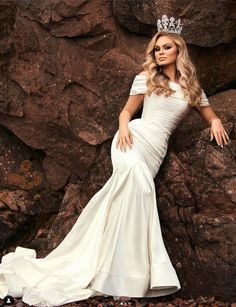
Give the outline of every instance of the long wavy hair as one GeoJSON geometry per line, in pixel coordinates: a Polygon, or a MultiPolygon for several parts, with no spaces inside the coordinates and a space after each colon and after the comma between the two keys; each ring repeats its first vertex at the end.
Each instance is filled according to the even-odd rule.
{"type": "Polygon", "coordinates": [[[196,107],[198,110],[200,107],[200,103],[201,99],[202,91],[201,85],[197,77],[196,70],[189,56],[186,44],[183,38],[179,34],[175,33],[168,33],[160,31],[151,39],[146,50],[146,57],[145,61],[142,65],[143,69],[148,72],[147,83],[148,88],[147,93],[149,96],[153,92],[157,94],[157,95],[162,94],[165,96],[169,96],[176,91],[170,88],[168,83],[170,79],[162,71],[162,66],[158,65],[155,58],[154,51],[157,39],[162,36],[167,36],[173,41],[177,48],[176,69],[176,74],[179,83],[182,88],[185,98],[191,107],[196,107]]]}

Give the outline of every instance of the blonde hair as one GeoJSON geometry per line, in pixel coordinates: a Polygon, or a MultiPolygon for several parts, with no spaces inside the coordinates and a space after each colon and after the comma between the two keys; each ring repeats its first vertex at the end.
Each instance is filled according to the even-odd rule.
{"type": "Polygon", "coordinates": [[[152,38],[148,45],[146,52],[146,57],[145,61],[142,65],[143,69],[148,72],[147,83],[148,88],[147,93],[149,96],[153,92],[157,94],[162,94],[165,96],[170,96],[174,91],[170,88],[168,84],[169,78],[161,71],[161,67],[156,62],[154,54],[154,50],[156,43],[157,39],[162,36],[167,36],[173,41],[177,48],[176,69],[176,75],[182,88],[185,98],[188,102],[191,107],[195,107],[199,109],[200,105],[202,90],[201,85],[197,77],[196,70],[189,56],[186,44],[183,38],[179,34],[175,33],[168,33],[160,31],[152,38]]]}

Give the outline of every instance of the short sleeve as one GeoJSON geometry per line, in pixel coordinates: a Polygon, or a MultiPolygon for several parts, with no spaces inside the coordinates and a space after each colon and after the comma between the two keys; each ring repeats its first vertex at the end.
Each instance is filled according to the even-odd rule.
{"type": "Polygon", "coordinates": [[[130,91],[129,95],[145,94],[147,90],[146,79],[147,79],[146,75],[142,74],[138,74],[140,75],[136,75],[133,81],[130,91]]]}
{"type": "Polygon", "coordinates": [[[201,100],[200,105],[200,107],[209,106],[210,105],[207,97],[204,91],[202,90],[201,100]]]}

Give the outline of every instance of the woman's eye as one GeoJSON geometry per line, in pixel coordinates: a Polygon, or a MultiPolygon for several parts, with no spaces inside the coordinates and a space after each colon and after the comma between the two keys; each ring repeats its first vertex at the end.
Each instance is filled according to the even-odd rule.
{"type": "MultiPolygon", "coordinates": [[[[167,50],[171,48],[171,46],[166,46],[165,49],[167,50]]],[[[159,48],[154,48],[154,52],[155,50],[156,52],[160,50],[159,48]]]]}

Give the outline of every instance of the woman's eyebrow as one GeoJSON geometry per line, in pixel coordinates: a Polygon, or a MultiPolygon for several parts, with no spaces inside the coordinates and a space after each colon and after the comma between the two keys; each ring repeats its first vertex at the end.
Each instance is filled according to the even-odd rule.
{"type": "MultiPolygon", "coordinates": [[[[171,45],[171,43],[167,43],[162,46],[171,45]]],[[[155,45],[155,47],[160,47],[157,45],[155,45]]]]}

